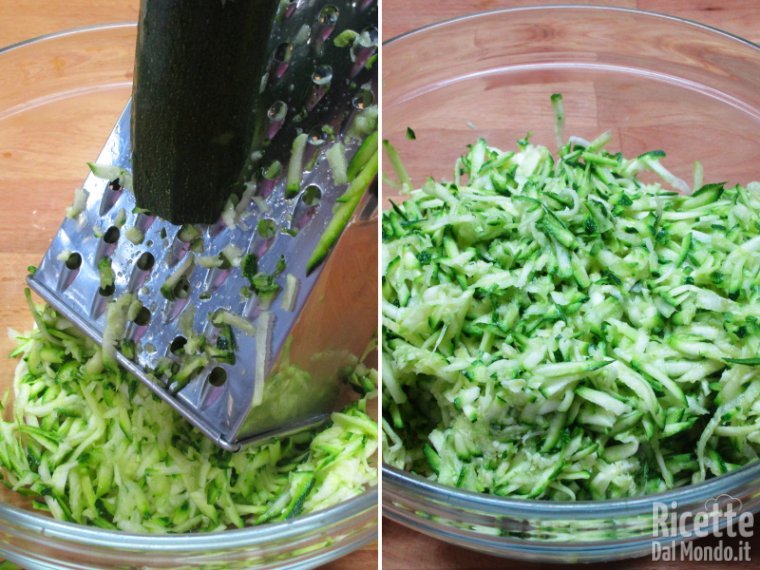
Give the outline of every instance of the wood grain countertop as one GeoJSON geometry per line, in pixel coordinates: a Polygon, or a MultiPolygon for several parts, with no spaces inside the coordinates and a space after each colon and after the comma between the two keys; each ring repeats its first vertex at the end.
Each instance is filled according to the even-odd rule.
{"type": "MultiPolygon", "coordinates": [[[[382,535],[383,570],[398,570],[405,569],[426,570],[507,568],[548,569],[551,565],[532,564],[484,555],[439,541],[392,522],[386,518],[383,522],[382,535]]],[[[760,44],[760,2],[752,0],[640,0],[574,1],[552,0],[549,4],[590,4],[626,7],[658,12],[693,20],[719,28],[760,44]]],[[[386,41],[398,35],[429,24],[475,12],[540,4],[537,0],[437,0],[433,3],[416,0],[383,0],[381,37],[386,41]]],[[[680,562],[674,563],[654,562],[647,557],[638,560],[583,566],[584,570],[632,568],[638,570],[668,568],[708,569],[736,563],[680,562]]],[[[750,562],[742,566],[749,568],[760,567],[760,537],[757,532],[750,541],[751,551],[757,553],[750,562]]],[[[716,538],[703,539],[699,544],[717,544],[716,538]]],[[[725,539],[724,544],[733,544],[735,553],[738,539],[725,539]]]]}
{"type": "MultiPolygon", "coordinates": [[[[43,35],[66,30],[108,23],[133,22],[137,20],[140,0],[0,0],[0,48],[43,35]]],[[[104,93],[100,99],[94,100],[89,124],[102,124],[102,139],[79,143],[75,135],[66,143],[81,146],[75,154],[95,159],[99,148],[116,119],[128,96],[128,90],[112,90],[104,93]]],[[[3,148],[0,184],[20,184],[26,179],[24,168],[33,168],[33,148],[25,148],[12,132],[0,133],[0,144],[3,148]],[[4,148],[3,141],[13,147],[4,148]]],[[[370,570],[378,567],[378,546],[375,542],[323,567],[329,570],[370,570]]],[[[36,263],[45,245],[35,240],[48,238],[40,235],[22,248],[16,248],[13,259],[3,258],[11,267],[25,267],[30,263],[36,263]]],[[[29,227],[29,213],[19,209],[29,210],[29,202],[20,199],[15,205],[5,204],[0,217],[11,225],[29,227]],[[19,208],[14,214],[13,207],[19,208]]],[[[65,175],[55,182],[65,187],[66,203],[70,202],[71,189],[83,179],[86,169],[83,162],[75,166],[69,165],[65,175]]],[[[28,315],[22,305],[18,310],[3,305],[0,309],[3,332],[10,322],[20,321],[12,326],[23,327],[28,315]]],[[[3,274],[0,278],[0,298],[11,290],[20,290],[22,276],[7,276],[3,274]]],[[[65,126],[65,117],[51,117],[50,129],[58,129],[64,135],[78,132],[76,125],[65,126]]],[[[0,239],[6,245],[18,244],[19,237],[11,235],[12,230],[7,230],[0,239]]],[[[0,372],[12,375],[12,364],[1,362],[0,372]]],[[[72,56],[72,60],[88,61],[88,54],[81,54],[81,58],[72,56]]],[[[57,157],[50,156],[45,158],[47,165],[57,157]]],[[[0,387],[4,390],[8,383],[0,380],[0,387]]],[[[13,81],[12,77],[0,77],[4,81],[13,81]]],[[[25,132],[26,137],[41,134],[25,132]]],[[[5,250],[0,244],[0,259],[5,250]]],[[[7,345],[0,343],[4,352],[7,345]]]]}
{"type": "MultiPolygon", "coordinates": [[[[760,44],[760,2],[753,0],[609,0],[605,1],[585,0],[553,0],[549,2],[542,2],[534,0],[437,0],[433,2],[425,2],[418,0],[382,0],[382,39],[386,41],[402,33],[433,23],[471,13],[497,9],[546,4],[568,4],[614,6],[658,12],[696,21],[718,28],[760,44]]],[[[4,24],[0,18],[0,27],[4,24]]]]}

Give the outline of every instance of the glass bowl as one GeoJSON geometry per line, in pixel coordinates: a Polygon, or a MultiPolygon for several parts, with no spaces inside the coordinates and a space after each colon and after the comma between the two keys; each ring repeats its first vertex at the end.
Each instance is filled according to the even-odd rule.
{"type": "MultiPolygon", "coordinates": [[[[4,205],[0,210],[0,319],[3,326],[25,331],[33,324],[23,296],[27,266],[39,262],[72,199],[73,193],[87,174],[86,161],[95,159],[131,93],[136,24],[116,24],[69,31],[46,36],[0,50],[0,199],[4,205]]],[[[270,567],[312,568],[346,554],[376,538],[378,489],[371,488],[361,495],[332,508],[287,522],[216,533],[163,536],[123,533],[59,522],[20,507],[15,496],[0,489],[0,555],[24,568],[79,568],[172,567],[235,568],[270,567]]],[[[0,394],[11,387],[16,360],[7,358],[13,343],[4,333],[0,338],[0,394]]]]}
{"type": "MultiPolygon", "coordinates": [[[[654,148],[667,150],[666,167],[690,182],[695,159],[704,164],[705,180],[745,183],[760,179],[760,47],[719,30],[677,18],[626,9],[566,6],[511,9],[472,15],[424,28],[388,41],[383,49],[383,136],[395,145],[417,187],[428,176],[452,178],[455,160],[481,135],[496,147],[510,148],[530,130],[535,142],[554,148],[553,117],[549,96],[561,91],[565,101],[566,134],[592,139],[608,129],[614,134],[609,148],[632,156],[654,148]],[[416,140],[406,140],[407,126],[415,130],[416,140]]],[[[393,520],[447,542],[496,555],[539,561],[599,561],[647,555],[655,542],[667,543],[675,539],[653,535],[653,503],[677,501],[676,513],[704,511],[707,500],[729,501],[728,495],[743,501],[743,511],[760,511],[760,462],[723,476],[658,495],[631,499],[573,503],[508,499],[457,490],[384,465],[382,474],[384,514],[393,520]]],[[[394,197],[386,184],[385,198],[394,197]]]]}

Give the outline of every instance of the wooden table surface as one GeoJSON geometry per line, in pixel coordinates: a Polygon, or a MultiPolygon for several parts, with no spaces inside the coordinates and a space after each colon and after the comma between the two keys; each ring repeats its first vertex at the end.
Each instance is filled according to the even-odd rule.
{"type": "MultiPolygon", "coordinates": [[[[383,522],[382,539],[383,570],[415,569],[424,570],[507,568],[550,568],[550,565],[528,564],[484,555],[441,542],[394,523],[386,518],[383,522]]],[[[553,0],[549,4],[590,4],[619,6],[659,12],[694,20],[717,27],[760,44],[760,2],[753,0],[608,0],[600,2],[577,0],[573,2],[553,0]]],[[[383,0],[382,39],[387,40],[399,34],[439,21],[479,11],[540,4],[535,0],[437,0],[433,2],[424,2],[417,0],[383,0]]],[[[670,564],[653,562],[648,558],[617,563],[583,566],[584,570],[630,568],[638,569],[673,568],[705,569],[719,566],[718,564],[687,562],[670,564]]],[[[760,533],[750,540],[753,553],[760,553],[760,533]]],[[[746,567],[760,567],[760,554],[756,554],[746,567]]],[[[714,544],[716,539],[705,539],[699,544],[714,544]]],[[[736,544],[737,540],[726,539],[725,544],[736,544]]]]}
{"type": "MultiPolygon", "coordinates": [[[[60,106],[49,119],[45,133],[11,121],[0,134],[0,185],[25,193],[25,198],[16,204],[5,204],[0,212],[0,257],[3,267],[24,268],[31,263],[36,263],[60,220],[60,214],[48,224],[29,217],[34,209],[62,212],[73,196],[73,189],[86,175],[85,160],[94,160],[106,135],[110,130],[129,94],[128,87],[110,89],[93,99],[85,134],[76,124],[82,118],[66,117],[60,106]],[[75,145],[75,149],[69,148],[66,156],[81,156],[82,160],[76,164],[54,163],[61,158],[53,154],[39,157],[34,143],[44,137],[58,136],[62,144],[75,145]],[[54,184],[63,188],[60,204],[45,202],[52,194],[40,193],[43,202],[35,203],[35,184],[54,184]],[[22,244],[19,239],[20,229],[41,224],[46,227],[41,227],[22,244]],[[51,172],[46,182],[38,170],[30,183],[30,169],[38,169],[41,160],[51,172]],[[104,134],[96,140],[90,135],[90,130],[98,130],[104,134]]],[[[106,23],[133,22],[137,19],[139,0],[0,0],[0,47],[58,31],[106,23]]],[[[10,345],[5,339],[5,327],[11,326],[21,329],[29,326],[29,316],[22,299],[23,277],[17,270],[9,274],[0,271],[0,300],[19,296],[18,306],[0,302],[0,318],[3,332],[0,339],[0,349],[5,356],[10,345]]],[[[375,542],[324,567],[330,570],[370,570],[378,567],[378,548],[375,542]]],[[[12,378],[13,363],[8,359],[0,358],[0,392],[9,385],[2,377],[12,378]]],[[[90,54],[70,54],[59,65],[86,65],[90,54]]],[[[117,80],[122,82],[132,80],[130,73],[117,80]]],[[[0,77],[3,82],[14,82],[14,77],[0,77]]],[[[8,90],[3,87],[0,95],[8,96],[8,90]]],[[[129,57],[115,53],[113,57],[129,57]]]]}
{"type": "Polygon", "coordinates": [[[535,0],[436,0],[432,2],[425,2],[418,0],[382,0],[382,39],[386,40],[403,33],[431,23],[475,12],[506,8],[544,4],[582,4],[626,7],[663,13],[696,21],[716,27],[740,36],[756,43],[760,43],[760,3],[755,0],[576,0],[552,0],[548,2],[542,2],[535,0]]]}

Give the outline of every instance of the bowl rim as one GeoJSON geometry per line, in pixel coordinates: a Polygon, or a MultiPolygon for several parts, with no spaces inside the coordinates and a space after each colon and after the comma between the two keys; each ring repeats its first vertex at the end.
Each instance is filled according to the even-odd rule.
{"type": "MultiPolygon", "coordinates": [[[[648,495],[642,495],[628,498],[578,501],[558,501],[512,498],[464,490],[435,482],[420,475],[397,468],[383,461],[381,468],[384,495],[393,495],[399,487],[412,492],[425,499],[440,502],[445,498],[447,504],[464,510],[481,509],[489,514],[504,515],[507,511],[510,515],[551,519],[575,518],[586,519],[652,514],[652,503],[676,501],[681,505],[714,497],[760,478],[760,459],[728,473],[699,482],[648,495]]],[[[383,46],[397,45],[408,39],[461,23],[517,13],[582,11],[623,15],[638,15],[687,26],[719,36],[724,40],[735,42],[760,54],[760,45],[738,35],[704,23],[659,12],[617,6],[569,4],[552,4],[548,5],[503,8],[475,12],[431,23],[397,35],[383,42],[383,46]]]]}
{"type": "Polygon", "coordinates": [[[646,16],[653,18],[685,25],[715,34],[729,40],[737,42],[747,47],[760,51],[760,44],[733,33],[711,25],[687,18],[676,16],[661,12],[620,6],[604,5],[572,4],[548,4],[494,9],[474,12],[430,23],[394,36],[382,42],[383,46],[393,44],[417,35],[450,25],[457,24],[465,21],[506,14],[526,12],[544,12],[580,10],[590,12],[613,13],[646,16]]]}
{"type": "Polygon", "coordinates": [[[726,474],[697,483],[671,489],[654,494],[614,499],[571,501],[556,501],[505,497],[460,489],[434,482],[420,475],[399,469],[386,463],[382,464],[383,494],[401,487],[429,500],[440,501],[444,497],[447,505],[467,510],[480,509],[487,514],[502,515],[508,513],[514,516],[561,520],[570,517],[577,519],[618,518],[622,516],[652,515],[653,503],[669,504],[674,500],[679,506],[707,500],[725,494],[730,494],[732,489],[756,481],[760,475],[760,461],[756,461],[726,474]]]}
{"type": "MultiPolygon", "coordinates": [[[[223,549],[256,546],[263,546],[276,540],[280,541],[325,529],[358,516],[378,507],[379,489],[377,484],[370,487],[362,493],[334,506],[286,521],[221,531],[158,535],[105,529],[98,527],[56,520],[48,516],[37,514],[31,510],[0,503],[0,529],[9,531],[9,537],[21,532],[72,545],[138,551],[142,554],[151,553],[163,555],[171,555],[179,551],[185,553],[217,551],[223,549]]],[[[0,55],[26,47],[33,47],[45,42],[93,32],[104,32],[120,29],[137,28],[137,22],[113,22],[66,29],[29,38],[0,48],[0,55]]]]}
{"type": "Polygon", "coordinates": [[[0,47],[0,55],[21,48],[42,43],[49,40],[54,40],[89,32],[99,32],[123,28],[137,28],[137,22],[114,22],[108,23],[96,24],[78,27],[68,28],[32,37],[0,47]]]}
{"type": "Polygon", "coordinates": [[[28,510],[0,504],[0,529],[4,521],[24,530],[54,540],[76,545],[113,548],[138,551],[142,554],[151,553],[171,554],[175,551],[190,552],[211,552],[223,549],[265,545],[275,540],[282,540],[327,528],[337,522],[347,521],[362,513],[378,506],[378,486],[373,486],[361,494],[332,507],[286,521],[223,531],[182,533],[161,535],[120,531],[61,521],[34,513],[28,510]]]}

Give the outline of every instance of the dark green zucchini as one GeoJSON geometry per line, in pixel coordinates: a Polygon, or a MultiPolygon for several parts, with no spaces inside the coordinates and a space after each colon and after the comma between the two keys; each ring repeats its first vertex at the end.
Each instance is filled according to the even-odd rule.
{"type": "Polygon", "coordinates": [[[255,123],[254,109],[264,68],[267,47],[277,4],[277,0],[142,0],[139,20],[132,108],[133,184],[137,205],[176,224],[216,222],[229,195],[238,191],[243,180],[241,175],[253,138],[255,123]]]}

